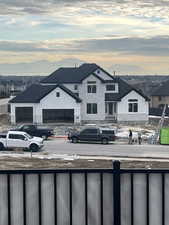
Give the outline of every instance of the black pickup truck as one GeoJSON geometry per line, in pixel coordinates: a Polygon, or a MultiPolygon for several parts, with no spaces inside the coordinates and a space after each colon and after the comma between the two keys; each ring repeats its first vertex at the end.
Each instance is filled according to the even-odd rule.
{"type": "Polygon", "coordinates": [[[41,137],[45,140],[47,140],[47,138],[54,135],[53,129],[44,128],[40,128],[36,125],[30,124],[25,124],[21,125],[15,128],[13,128],[10,130],[23,131],[31,135],[32,136],[41,137]]]}
{"type": "Polygon", "coordinates": [[[90,141],[97,142],[101,142],[103,144],[107,144],[111,141],[115,141],[116,138],[115,133],[113,129],[105,128],[86,128],[81,131],[80,132],[76,131],[68,133],[68,139],[72,141],[74,143],[76,143],[80,141],[87,142],[92,142],[90,141]]]}

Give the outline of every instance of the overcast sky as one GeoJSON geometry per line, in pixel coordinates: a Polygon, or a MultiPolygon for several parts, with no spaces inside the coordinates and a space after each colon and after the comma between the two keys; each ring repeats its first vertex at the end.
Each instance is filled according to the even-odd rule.
{"type": "Polygon", "coordinates": [[[116,74],[165,74],[169,75],[169,0],[85,0],[8,0],[0,0],[0,74],[35,75],[48,75],[59,67],[80,65],[84,62],[96,63],[105,69],[110,72],[116,71],[116,74]]]}

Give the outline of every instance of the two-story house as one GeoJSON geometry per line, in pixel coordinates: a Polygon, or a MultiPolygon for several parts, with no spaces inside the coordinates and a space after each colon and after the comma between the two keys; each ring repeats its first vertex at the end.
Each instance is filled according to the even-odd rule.
{"type": "Polygon", "coordinates": [[[13,124],[25,122],[31,122],[39,124],[61,122],[70,122],[74,123],[100,121],[148,121],[148,103],[149,99],[142,93],[133,88],[124,81],[118,77],[113,76],[97,65],[95,64],[83,64],[79,67],[71,68],[60,68],[45,78],[38,84],[34,84],[10,101],[11,107],[11,121],[13,124]]]}

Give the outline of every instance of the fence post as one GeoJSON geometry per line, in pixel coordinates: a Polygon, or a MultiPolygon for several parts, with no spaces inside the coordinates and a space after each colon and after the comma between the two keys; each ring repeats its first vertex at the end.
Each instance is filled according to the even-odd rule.
{"type": "Polygon", "coordinates": [[[114,225],[120,225],[121,223],[121,203],[120,198],[121,200],[120,193],[120,161],[114,161],[113,164],[113,191],[114,207],[114,225]]]}

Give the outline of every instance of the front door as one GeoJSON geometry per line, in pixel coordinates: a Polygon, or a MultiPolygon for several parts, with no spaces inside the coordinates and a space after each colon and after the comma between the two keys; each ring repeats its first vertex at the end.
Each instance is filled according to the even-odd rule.
{"type": "Polygon", "coordinates": [[[117,109],[117,103],[115,102],[106,102],[105,105],[105,110],[106,116],[112,116],[116,115],[117,109]]]}

